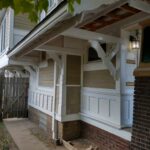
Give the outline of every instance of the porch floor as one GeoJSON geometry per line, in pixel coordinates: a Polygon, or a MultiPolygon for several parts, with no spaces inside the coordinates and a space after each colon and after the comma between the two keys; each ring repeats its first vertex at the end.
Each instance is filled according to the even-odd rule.
{"type": "Polygon", "coordinates": [[[6,119],[5,118],[4,123],[8,131],[12,137],[16,145],[18,146],[19,150],[50,150],[48,149],[55,150],[66,150],[63,146],[59,146],[57,147],[53,144],[51,144],[50,148],[47,144],[41,141],[35,136],[31,133],[31,129],[35,127],[36,129],[36,125],[28,120],[29,119],[6,119]]]}

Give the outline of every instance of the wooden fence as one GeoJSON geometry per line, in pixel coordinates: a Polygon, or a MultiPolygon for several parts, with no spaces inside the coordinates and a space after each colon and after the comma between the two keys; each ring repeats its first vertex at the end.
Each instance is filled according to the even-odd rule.
{"type": "Polygon", "coordinates": [[[15,77],[13,78],[8,78],[1,76],[0,77],[0,112],[1,110],[0,118],[12,118],[16,117],[18,118],[27,117],[28,115],[28,105],[27,101],[28,97],[28,78],[15,77]]]}

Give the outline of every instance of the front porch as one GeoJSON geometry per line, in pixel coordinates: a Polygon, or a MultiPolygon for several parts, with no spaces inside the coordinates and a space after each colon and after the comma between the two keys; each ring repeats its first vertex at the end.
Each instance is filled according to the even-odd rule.
{"type": "Polygon", "coordinates": [[[41,130],[39,129],[38,129],[37,125],[36,125],[32,122],[27,119],[19,119],[15,118],[13,119],[6,119],[5,118],[4,123],[9,133],[13,139],[18,149],[19,150],[50,150],[48,149],[55,150],[68,150],[65,147],[61,146],[57,146],[49,140],[41,136],[39,131],[38,135],[37,133],[36,135],[34,130],[41,130]]]}
{"type": "MultiPolygon", "coordinates": [[[[126,0],[116,2],[103,8],[103,12],[100,7],[92,11],[88,11],[69,18],[66,14],[61,12],[65,12],[64,7],[56,16],[59,21],[53,26],[47,25],[50,20],[46,20],[44,23],[39,25],[38,28],[47,28],[37,35],[37,28],[32,32],[18,45],[14,49],[8,53],[9,61],[9,65],[4,69],[11,71],[9,66],[14,67],[19,72],[26,70],[30,76],[29,94],[28,101],[29,119],[33,121],[40,127],[49,134],[52,139],[56,141],[63,140],[71,140],[82,137],[87,138],[104,149],[119,150],[123,148],[128,150],[131,140],[131,133],[124,128],[132,128],[133,120],[133,106],[134,84],[134,79],[133,71],[139,65],[140,47],[133,51],[129,48],[131,36],[138,39],[140,43],[142,38],[140,25],[146,20],[150,19],[149,14],[145,12],[143,5],[136,7],[140,2],[138,0],[134,5],[133,1],[127,1],[126,0]],[[60,22],[59,14],[63,18],[60,22]]],[[[147,3],[143,1],[142,4],[147,3]]]]}

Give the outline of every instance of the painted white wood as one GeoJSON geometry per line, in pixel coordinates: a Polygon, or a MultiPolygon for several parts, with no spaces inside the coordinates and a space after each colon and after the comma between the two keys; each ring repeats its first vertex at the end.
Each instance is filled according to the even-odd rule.
{"type": "Polygon", "coordinates": [[[57,139],[58,138],[57,135],[57,129],[58,131],[56,120],[56,96],[57,98],[56,93],[57,95],[56,90],[57,76],[57,63],[58,62],[54,61],[54,90],[53,101],[52,110],[53,108],[52,117],[53,115],[52,120],[52,137],[53,139],[57,139]]]}
{"type": "Polygon", "coordinates": [[[48,61],[46,60],[42,62],[40,62],[39,67],[40,68],[44,68],[48,67],[48,61]]]}
{"type": "Polygon", "coordinates": [[[4,55],[4,56],[0,58],[0,68],[2,68],[8,65],[9,61],[9,59],[7,55],[4,55]]]}
{"type": "Polygon", "coordinates": [[[140,0],[130,0],[129,3],[130,6],[140,10],[147,13],[150,13],[150,4],[148,2],[140,0]]]}
{"type": "Polygon", "coordinates": [[[45,54],[47,54],[46,58],[47,57],[46,59],[49,59],[50,58],[54,60],[54,61],[58,64],[56,65],[60,67],[59,70],[61,67],[61,63],[62,65],[61,59],[60,59],[58,54],[52,52],[48,52],[45,54]]]}
{"type": "Polygon", "coordinates": [[[100,0],[102,1],[96,0],[93,1],[89,0],[82,0],[80,5],[79,5],[76,3],[74,4],[75,10],[74,14],[81,13],[83,11],[90,11],[94,9],[96,9],[101,6],[103,5],[107,5],[112,4],[118,1],[119,0],[100,0]]]}
{"type": "MultiPolygon", "coordinates": [[[[98,41],[94,40],[96,41],[93,40],[91,41],[90,42],[92,47],[96,49],[94,50],[96,50],[98,55],[102,60],[107,67],[111,74],[116,81],[117,78],[117,73],[116,69],[111,61],[111,57],[107,56],[105,52],[98,41]]],[[[116,55],[116,52],[115,53],[116,55]]]]}
{"type": "Polygon", "coordinates": [[[123,130],[121,130],[111,126],[112,125],[107,125],[100,121],[95,119],[88,115],[82,114],[81,115],[81,120],[90,124],[104,130],[109,132],[124,139],[128,141],[131,141],[131,133],[123,130]]]}
{"type": "Polygon", "coordinates": [[[133,100],[134,94],[132,94],[126,93],[128,94],[123,94],[121,95],[122,101],[122,113],[123,111],[122,116],[122,127],[132,127],[133,121],[133,100]]]}
{"type": "Polygon", "coordinates": [[[14,29],[13,31],[14,27],[14,12],[12,8],[9,8],[9,20],[10,26],[9,39],[9,47],[10,49],[13,48],[13,39],[14,41],[13,37],[14,29]]]}
{"type": "Polygon", "coordinates": [[[71,28],[62,33],[62,35],[76,38],[87,40],[95,40],[102,41],[108,43],[115,43],[119,41],[120,39],[114,36],[111,36],[95,32],[89,31],[82,29],[75,28],[71,28]]]}
{"type": "Polygon", "coordinates": [[[31,66],[37,66],[37,63],[33,62],[32,63],[32,59],[30,63],[30,61],[20,61],[22,60],[16,61],[12,59],[9,59],[9,64],[12,65],[19,65],[26,66],[30,65],[31,66]]]}
{"type": "Polygon", "coordinates": [[[66,55],[62,55],[61,58],[62,56],[62,66],[60,74],[60,79],[59,94],[59,100],[60,102],[58,107],[59,113],[62,117],[66,115],[66,59],[67,59],[66,55]]]}
{"type": "Polygon", "coordinates": [[[29,90],[28,105],[33,107],[43,112],[52,116],[53,109],[52,104],[53,106],[53,100],[54,94],[53,90],[52,90],[48,92],[41,91],[37,90],[29,90]]]}
{"type": "Polygon", "coordinates": [[[53,46],[48,45],[45,45],[41,46],[33,50],[42,51],[50,52],[64,54],[77,55],[81,55],[85,52],[80,49],[74,48],[68,48],[53,46]]]}
{"type": "Polygon", "coordinates": [[[130,127],[132,126],[133,118],[133,100],[134,90],[134,86],[127,86],[126,82],[134,82],[135,78],[133,74],[134,71],[137,66],[138,62],[137,57],[138,59],[137,54],[139,54],[135,52],[131,52],[128,47],[129,43],[129,38],[128,40],[130,33],[126,30],[122,30],[121,33],[122,40],[121,49],[121,55],[120,59],[121,67],[121,80],[120,84],[121,88],[121,101],[122,121],[122,126],[125,127],[130,127]],[[135,60],[136,64],[129,64],[126,62],[128,58],[130,60],[135,60]]]}
{"type": "Polygon", "coordinates": [[[88,62],[87,64],[83,64],[83,71],[88,71],[101,70],[106,70],[107,68],[107,66],[102,62],[88,62]]]}
{"type": "Polygon", "coordinates": [[[127,3],[128,0],[93,0],[95,1],[87,0],[82,0],[80,5],[79,6],[76,2],[74,5],[75,11],[74,9],[74,14],[78,14],[85,11],[86,12],[90,12],[91,14],[94,13],[92,14],[96,13],[100,15],[96,16],[98,17],[90,18],[90,22],[92,22],[92,21],[97,19],[99,17],[104,16],[109,12],[110,12],[116,8],[118,8],[122,5],[126,3],[127,3]]]}
{"type": "Polygon", "coordinates": [[[114,90],[108,90],[108,93],[106,89],[104,90],[99,89],[95,90],[92,88],[82,88],[81,97],[81,113],[92,117],[93,118],[99,121],[105,123],[103,124],[108,124],[116,127],[119,128],[121,127],[121,113],[120,106],[121,108],[120,101],[120,94],[118,93],[114,90]]]}

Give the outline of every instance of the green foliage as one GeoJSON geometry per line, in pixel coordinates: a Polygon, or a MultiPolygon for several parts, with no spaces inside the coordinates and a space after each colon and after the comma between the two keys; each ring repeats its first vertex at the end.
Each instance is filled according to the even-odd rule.
{"type": "Polygon", "coordinates": [[[68,8],[71,14],[72,13],[74,12],[74,7],[73,7],[75,2],[78,4],[82,3],[81,2],[81,0],[67,0],[68,2],[68,8]]]}
{"type": "MultiPolygon", "coordinates": [[[[48,7],[48,3],[49,3],[48,1],[50,0],[0,0],[0,9],[5,8],[6,8],[10,7],[14,9],[15,13],[15,14],[24,13],[28,13],[29,19],[33,22],[37,22],[39,17],[39,15],[42,11],[44,9],[47,13],[48,7]]],[[[81,3],[81,0],[67,0],[68,2],[68,6],[69,12],[73,13],[74,9],[73,5],[74,5],[75,2],[79,4],[81,3]]]]}

